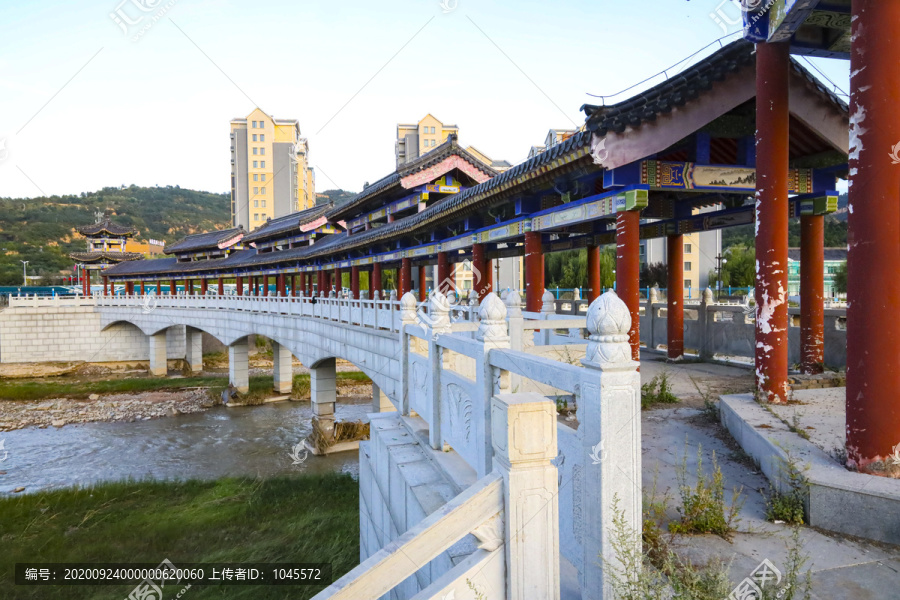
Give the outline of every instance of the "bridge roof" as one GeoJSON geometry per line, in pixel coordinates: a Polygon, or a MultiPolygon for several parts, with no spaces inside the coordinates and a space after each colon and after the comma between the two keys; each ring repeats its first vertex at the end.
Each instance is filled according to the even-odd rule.
{"type": "MultiPolygon", "coordinates": [[[[457,134],[451,134],[447,141],[414,160],[402,165],[394,172],[369,185],[347,203],[335,207],[325,215],[331,220],[345,219],[356,215],[363,206],[381,194],[392,190],[406,189],[402,184],[401,179],[435,166],[451,156],[458,156],[488,177],[493,177],[498,174],[491,166],[487,165],[459,145],[457,134]]],[[[441,176],[437,175],[435,179],[441,176]]]]}
{"type": "Polygon", "coordinates": [[[303,226],[312,223],[324,215],[333,208],[333,203],[327,203],[295,213],[291,213],[285,216],[269,220],[257,229],[243,237],[244,244],[268,239],[283,237],[295,232],[299,232],[303,226]]]}
{"type": "Polygon", "coordinates": [[[238,227],[225,230],[219,230],[189,235],[183,238],[170,246],[167,245],[164,250],[164,254],[170,254],[190,252],[194,252],[202,250],[219,249],[221,245],[244,233],[243,226],[238,227]]]}
{"type": "MultiPolygon", "coordinates": [[[[421,211],[361,232],[331,234],[309,246],[261,252],[251,249],[236,251],[226,258],[176,263],[148,260],[111,267],[106,273],[113,276],[251,270],[282,265],[287,268],[320,264],[385,254],[393,261],[409,248],[420,247],[424,253],[403,255],[429,259],[427,247],[446,237],[431,233],[502,205],[508,207],[520,199],[537,199],[561,179],[582,179],[584,184],[573,202],[598,194],[594,181],[602,170],[611,173],[618,165],[599,160],[595,151],[603,131],[607,132],[609,154],[623,164],[634,166],[640,160],[689,161],[688,147],[695,143],[693,136],[702,131],[712,132],[711,158],[731,166],[739,138],[752,139],[755,122],[755,63],[752,44],[742,40],[732,43],[681,74],[622,103],[606,107],[585,106],[588,129],[483,182],[436,201],[421,211]]],[[[792,82],[791,159],[819,156],[828,150],[828,164],[796,165],[822,167],[846,163],[846,150],[839,147],[840,139],[846,146],[847,106],[800,65],[794,62],[792,82]]],[[[404,190],[400,179],[423,170],[463,151],[453,139],[367,188],[348,204],[328,210],[323,215],[330,219],[355,212],[369,202],[378,202],[378,196],[404,190]]],[[[540,209],[518,204],[497,221],[488,218],[484,226],[498,227],[534,217],[540,209]]],[[[721,202],[721,195],[699,190],[664,191],[650,203],[672,199],[705,198],[721,202]]],[[[542,232],[576,235],[607,233],[588,222],[542,232]]],[[[288,230],[299,216],[293,215],[269,222],[270,232],[288,230]]],[[[457,233],[452,248],[462,249],[472,244],[457,233]]],[[[654,218],[668,218],[645,210],[645,214],[654,218]]],[[[519,240],[516,236],[503,238],[503,243],[519,240]]],[[[748,196],[746,189],[729,193],[748,196]]],[[[601,217],[613,218],[614,211],[601,217]]]]}

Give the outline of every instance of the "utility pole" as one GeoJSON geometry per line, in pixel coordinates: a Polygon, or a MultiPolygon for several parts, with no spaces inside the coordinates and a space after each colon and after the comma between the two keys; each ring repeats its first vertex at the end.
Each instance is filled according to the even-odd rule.
{"type": "Polygon", "coordinates": [[[714,258],[717,262],[717,293],[716,297],[717,301],[720,300],[722,286],[722,282],[721,275],[722,265],[727,263],[727,259],[720,253],[714,258]]]}
{"type": "Polygon", "coordinates": [[[23,263],[23,286],[27,286],[27,264],[30,262],[25,260],[21,260],[19,261],[23,263]]]}

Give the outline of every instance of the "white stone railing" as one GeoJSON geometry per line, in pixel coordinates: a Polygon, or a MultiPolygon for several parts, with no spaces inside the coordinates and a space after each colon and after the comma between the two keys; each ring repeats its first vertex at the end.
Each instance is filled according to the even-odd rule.
{"type": "Polygon", "coordinates": [[[350,325],[393,331],[399,331],[399,303],[396,299],[380,300],[358,300],[346,298],[294,296],[254,296],[220,295],[210,294],[204,295],[160,295],[106,296],[94,297],[98,307],[129,307],[149,311],[159,308],[166,308],[195,310],[200,309],[245,312],[319,318],[350,325]]]}
{"type": "Polygon", "coordinates": [[[98,296],[85,296],[81,295],[69,296],[48,296],[26,295],[11,295],[9,298],[9,308],[24,307],[65,307],[88,306],[95,306],[98,296]]]}
{"type": "MultiPolygon", "coordinates": [[[[505,303],[491,293],[481,302],[474,339],[468,334],[472,327],[456,328],[449,320],[449,305],[439,292],[431,296],[427,318],[416,312],[417,301],[410,293],[401,299],[401,392],[399,409],[403,415],[415,414],[427,423],[431,448],[452,449],[468,463],[480,479],[487,478],[497,465],[497,448],[506,442],[494,438],[497,434],[495,406],[498,397],[509,395],[546,398],[522,391],[537,383],[573,396],[580,425],[577,433],[564,425],[559,425],[559,453],[553,457],[559,469],[557,484],[567,483],[558,490],[559,519],[555,539],[560,540],[563,553],[581,572],[586,598],[596,598],[606,586],[597,558],[615,563],[608,537],[612,525],[614,497],[629,523],[640,533],[641,498],[640,445],[640,379],[630,355],[627,333],[631,320],[626,306],[611,292],[593,302],[586,320],[554,317],[526,321],[519,308],[518,295],[510,295],[505,303]],[[548,320],[560,328],[590,332],[584,360],[578,366],[533,354],[523,335],[539,328],[543,334],[548,320]],[[589,519],[581,507],[591,512],[589,519]],[[560,531],[572,534],[563,538],[560,531]]],[[[536,429],[525,433],[539,440],[547,434],[536,429]]]]}

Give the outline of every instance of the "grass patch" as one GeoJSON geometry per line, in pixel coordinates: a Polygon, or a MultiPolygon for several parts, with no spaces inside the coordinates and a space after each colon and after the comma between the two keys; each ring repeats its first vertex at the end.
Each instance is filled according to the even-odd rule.
{"type": "Polygon", "coordinates": [[[0,400],[35,401],[52,398],[85,399],[92,394],[135,393],[164,390],[173,390],[191,387],[208,387],[221,384],[223,380],[227,382],[227,374],[222,376],[189,377],[176,379],[161,377],[145,377],[91,381],[34,381],[0,380],[0,400]]]}
{"type": "MultiPolygon", "coordinates": [[[[359,511],[358,484],[347,474],[325,474],[255,480],[228,478],[212,481],[161,482],[153,481],[107,483],[84,489],[71,489],[0,499],[0,533],[5,559],[0,566],[0,597],[9,600],[45,598],[72,599],[120,600],[130,593],[134,585],[109,586],[16,587],[12,583],[15,562],[134,562],[159,563],[166,557],[175,564],[193,562],[332,562],[335,580],[359,562],[359,511]]],[[[187,594],[192,600],[217,598],[265,600],[279,598],[309,599],[324,587],[193,586],[187,594]]]]}
{"type": "Polygon", "coordinates": [[[679,399],[672,393],[668,370],[656,376],[649,382],[641,386],[641,405],[642,409],[646,409],[655,404],[669,404],[678,403],[679,399]]]}

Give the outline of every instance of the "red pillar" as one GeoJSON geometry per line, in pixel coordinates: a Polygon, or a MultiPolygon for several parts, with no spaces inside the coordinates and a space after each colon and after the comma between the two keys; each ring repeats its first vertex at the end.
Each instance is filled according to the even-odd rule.
{"type": "Polygon", "coordinates": [[[601,295],[602,289],[600,267],[600,247],[596,245],[588,245],[587,250],[588,286],[590,289],[587,300],[592,301],[601,295]]]}
{"type": "Polygon", "coordinates": [[[332,271],[324,271],[323,276],[324,290],[327,296],[329,295],[332,289],[333,284],[332,277],[332,271]]]}
{"type": "Polygon", "coordinates": [[[683,254],[684,244],[682,235],[672,235],[667,237],[667,271],[668,275],[667,284],[667,354],[669,359],[677,359],[682,357],[684,353],[684,280],[683,272],[684,264],[684,258],[683,254]]]}
{"type": "Polygon", "coordinates": [[[640,360],[640,323],[639,318],[640,288],[639,277],[640,263],[639,254],[640,250],[639,229],[640,216],[638,211],[624,211],[618,213],[616,217],[616,234],[617,256],[616,279],[616,293],[629,309],[632,321],[629,333],[629,341],[631,345],[633,360],[640,360]]]}
{"type": "Polygon", "coordinates": [[[204,279],[201,279],[200,287],[200,291],[201,295],[205,296],[207,294],[208,290],[208,281],[206,278],[202,278],[204,279]]]}
{"type": "Polygon", "coordinates": [[[257,297],[260,295],[260,288],[259,277],[255,276],[252,279],[253,295],[257,297]]]}
{"type": "Polygon", "coordinates": [[[402,258],[399,276],[399,296],[401,297],[408,292],[412,292],[412,281],[411,260],[408,258],[402,258]]]}
{"type": "Polygon", "coordinates": [[[525,256],[525,281],[526,311],[540,312],[542,304],[542,296],[545,288],[544,281],[544,258],[540,232],[526,232],[524,244],[525,256]]]}
{"type": "Polygon", "coordinates": [[[897,110],[900,93],[900,51],[895,34],[900,26],[900,3],[880,0],[853,0],[852,5],[851,95],[850,108],[850,153],[848,290],[847,357],[847,450],[850,463],[861,466],[886,457],[900,440],[900,403],[896,400],[900,386],[900,289],[898,245],[900,238],[900,165],[892,164],[891,151],[900,140],[900,115],[897,110]]]}
{"type": "Polygon", "coordinates": [[[188,291],[188,295],[194,295],[194,281],[190,279],[186,279],[186,286],[188,291]]]}
{"type": "Polygon", "coordinates": [[[244,281],[242,276],[238,275],[236,278],[236,291],[238,296],[243,296],[243,285],[244,281]]]}
{"type": "Polygon", "coordinates": [[[360,271],[358,266],[352,266],[350,279],[351,295],[352,299],[359,299],[359,295],[360,287],[359,277],[360,271]]]}
{"type": "Polygon", "coordinates": [[[372,275],[370,279],[370,290],[369,298],[373,299],[375,290],[381,292],[382,288],[382,264],[377,262],[373,264],[372,275]]]}
{"type": "Polygon", "coordinates": [[[420,265],[418,273],[419,279],[419,301],[424,302],[427,298],[427,273],[428,267],[424,265],[420,265]]]}
{"type": "Polygon", "coordinates": [[[339,295],[343,288],[342,281],[342,268],[335,268],[335,280],[334,284],[336,289],[336,295],[339,295]]]}
{"type": "Polygon", "coordinates": [[[223,277],[219,276],[217,282],[217,292],[220,296],[224,295],[224,281],[223,277]]]}
{"type": "Polygon", "coordinates": [[[140,295],[145,295],[145,284],[144,280],[141,280],[140,283],[140,295]]]}
{"type": "MultiPolygon", "coordinates": [[[[484,274],[485,280],[485,288],[487,293],[495,291],[496,287],[494,279],[494,261],[491,259],[485,258],[485,265],[486,269],[484,274]]],[[[479,300],[481,297],[479,295],[479,300]]]]}
{"type": "Polygon", "coordinates": [[[491,283],[490,262],[486,257],[486,249],[484,244],[473,244],[472,251],[473,277],[475,278],[473,287],[480,302],[487,294],[491,292],[491,283]]]}
{"type": "MultiPolygon", "coordinates": [[[[104,290],[104,295],[108,295],[107,288],[107,286],[109,282],[108,277],[103,276],[104,290]]],[[[90,292],[88,286],[88,296],[90,292]]]]}
{"type": "Polygon", "coordinates": [[[281,296],[286,296],[286,282],[284,273],[279,273],[276,277],[276,296],[283,297],[281,296]]]}
{"type": "Polygon", "coordinates": [[[155,283],[155,288],[156,296],[160,296],[161,294],[161,288],[162,280],[157,280],[153,283],[155,283]]]}
{"type": "Polygon", "coordinates": [[[446,295],[452,289],[451,282],[452,279],[449,258],[446,252],[439,252],[437,256],[438,260],[438,274],[435,289],[446,295]]]}
{"type": "Polygon", "coordinates": [[[788,231],[789,119],[789,81],[790,59],[788,42],[757,44],[757,166],[756,253],[757,269],[755,293],[757,307],[755,356],[757,389],[761,400],[774,403],[786,403],[788,392],[788,308],[787,299],[788,277],[788,231]]]}
{"type": "Polygon", "coordinates": [[[300,295],[306,295],[306,276],[304,272],[301,272],[297,275],[300,280],[296,283],[300,291],[300,295]]]}
{"type": "Polygon", "coordinates": [[[176,282],[174,279],[170,280],[170,295],[174,296],[175,295],[177,294],[177,289],[176,282]]]}
{"type": "Polygon", "coordinates": [[[82,277],[83,295],[87,296],[90,295],[90,273],[86,268],[82,270],[82,277]]]}
{"type": "Polygon", "coordinates": [[[268,295],[269,287],[268,280],[268,276],[263,274],[262,279],[262,295],[265,297],[269,296],[268,295]]]}
{"type": "Polygon", "coordinates": [[[801,370],[805,373],[814,374],[823,372],[824,354],[824,216],[820,215],[801,216],[801,262],[800,266],[801,326],[801,370]]]}

